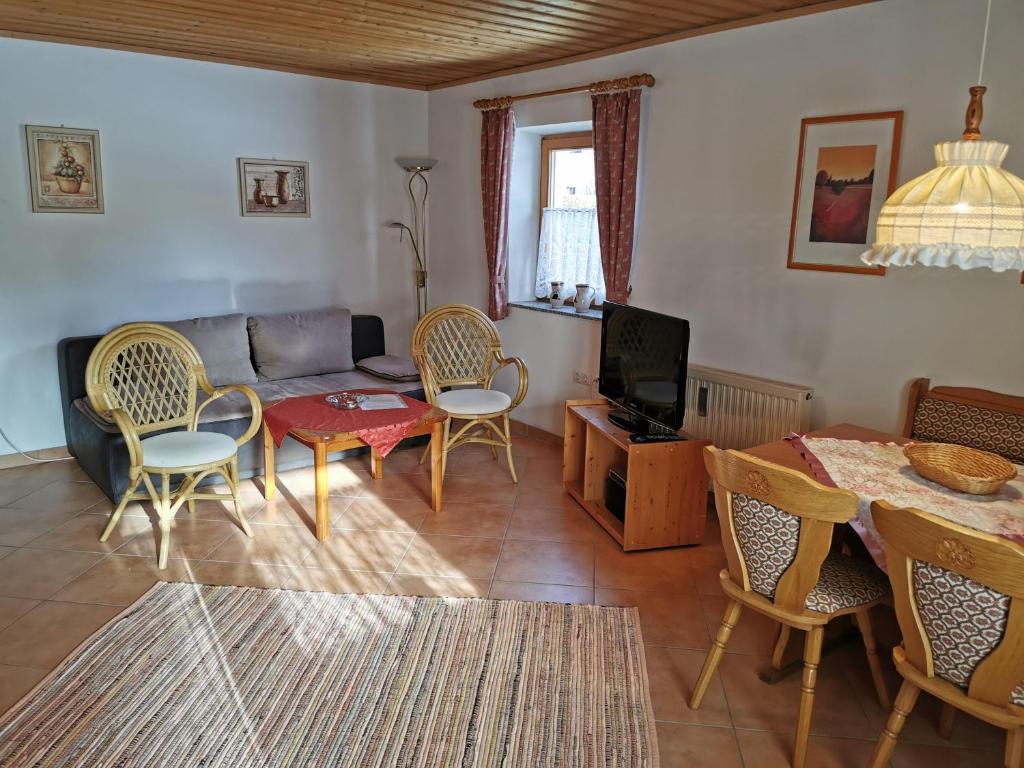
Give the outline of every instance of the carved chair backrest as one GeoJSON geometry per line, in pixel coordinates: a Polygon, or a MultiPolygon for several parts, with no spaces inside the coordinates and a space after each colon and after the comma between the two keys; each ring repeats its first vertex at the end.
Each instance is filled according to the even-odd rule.
{"type": "Polygon", "coordinates": [[[976,531],[913,508],[896,508],[883,501],[872,503],[873,520],[886,545],[888,570],[907,659],[923,675],[939,678],[962,688],[969,697],[999,707],[1024,707],[1024,547],[1008,540],[976,531]]]}
{"type": "Polygon", "coordinates": [[[773,600],[777,607],[802,613],[809,592],[818,582],[823,562],[829,553],[834,523],[846,523],[857,513],[858,497],[850,491],[826,487],[803,474],[734,450],[723,451],[709,446],[705,451],[705,462],[713,483],[724,548],[731,578],[742,589],[759,593],[773,600]]]}

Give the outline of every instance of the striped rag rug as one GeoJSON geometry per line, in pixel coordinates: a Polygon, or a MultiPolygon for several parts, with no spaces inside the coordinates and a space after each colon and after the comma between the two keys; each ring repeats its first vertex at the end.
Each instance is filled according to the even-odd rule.
{"type": "Polygon", "coordinates": [[[86,642],[0,721],[0,766],[124,766],[200,766],[210,768],[326,766],[436,768],[568,766],[618,768],[659,765],[637,609],[492,600],[319,593],[162,582],[86,642]]]}

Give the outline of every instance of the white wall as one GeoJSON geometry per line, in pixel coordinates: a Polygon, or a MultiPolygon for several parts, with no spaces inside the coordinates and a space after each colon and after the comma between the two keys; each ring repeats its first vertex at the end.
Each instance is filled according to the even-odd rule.
{"type": "MultiPolygon", "coordinates": [[[[971,385],[1024,395],[1021,330],[1024,325],[1024,289],[1017,275],[918,268],[892,270],[880,277],[789,270],[785,267],[799,126],[802,117],[897,109],[906,110],[899,177],[902,182],[933,167],[932,144],[960,136],[968,88],[976,78],[984,15],[982,0],[887,0],[857,7],[687,40],[629,53],[430,93],[430,152],[439,159],[431,187],[433,302],[464,301],[484,306],[486,275],[480,218],[478,112],[470,106],[473,99],[562,87],[646,71],[656,76],[658,85],[646,94],[645,152],[632,303],[691,320],[691,361],[811,385],[816,389],[814,424],[850,421],[888,430],[897,427],[905,384],[918,375],[948,385],[971,385]]],[[[507,353],[568,363],[531,367],[531,394],[517,417],[542,428],[560,432],[561,399],[588,394],[570,377],[573,365],[593,365],[594,331],[586,321],[515,310],[501,328],[507,353]]],[[[1024,68],[1024,2],[995,0],[985,71],[986,107],[983,134],[1010,143],[1009,169],[1024,176],[1024,103],[1020,75],[1024,68]]],[[[517,124],[529,126],[589,119],[589,98],[579,94],[517,103],[517,124]]]]}
{"type": "Polygon", "coordinates": [[[64,444],[57,382],[55,344],[63,336],[100,333],[123,321],[171,319],[236,311],[257,313],[340,305],[385,316],[390,352],[406,351],[415,309],[409,247],[381,225],[391,219],[408,219],[403,172],[392,158],[426,152],[426,93],[177,59],[0,38],[0,167],[5,171],[0,198],[0,425],[23,450],[64,444]],[[106,211],[105,215],[31,213],[24,124],[62,125],[100,130],[106,211]],[[241,218],[235,160],[239,157],[269,157],[310,161],[311,219],[241,218]]]}

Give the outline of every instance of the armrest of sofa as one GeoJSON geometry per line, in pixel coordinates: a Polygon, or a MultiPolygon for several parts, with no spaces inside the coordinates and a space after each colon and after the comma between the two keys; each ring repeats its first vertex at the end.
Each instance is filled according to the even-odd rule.
{"type": "Polygon", "coordinates": [[[355,363],[366,358],[385,355],[385,339],[383,322],[381,317],[373,315],[352,315],[352,358],[355,363]]]}
{"type": "Polygon", "coordinates": [[[91,353],[102,337],[95,335],[91,336],[70,337],[60,340],[57,346],[58,372],[61,400],[61,405],[64,423],[67,449],[74,455],[72,432],[70,418],[72,405],[76,400],[86,397],[85,378],[85,371],[91,353]]]}

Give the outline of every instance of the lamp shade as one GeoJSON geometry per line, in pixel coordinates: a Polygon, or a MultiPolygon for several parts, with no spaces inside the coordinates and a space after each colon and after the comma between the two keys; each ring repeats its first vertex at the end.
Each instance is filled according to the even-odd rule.
{"type": "Polygon", "coordinates": [[[997,141],[964,140],[937,144],[935,150],[937,167],[903,185],[892,194],[879,212],[875,245],[860,258],[865,264],[902,266],[916,264],[941,267],[956,266],[965,269],[984,267],[997,271],[1024,270],[1024,181],[1000,167],[1009,147],[997,141]]]}

